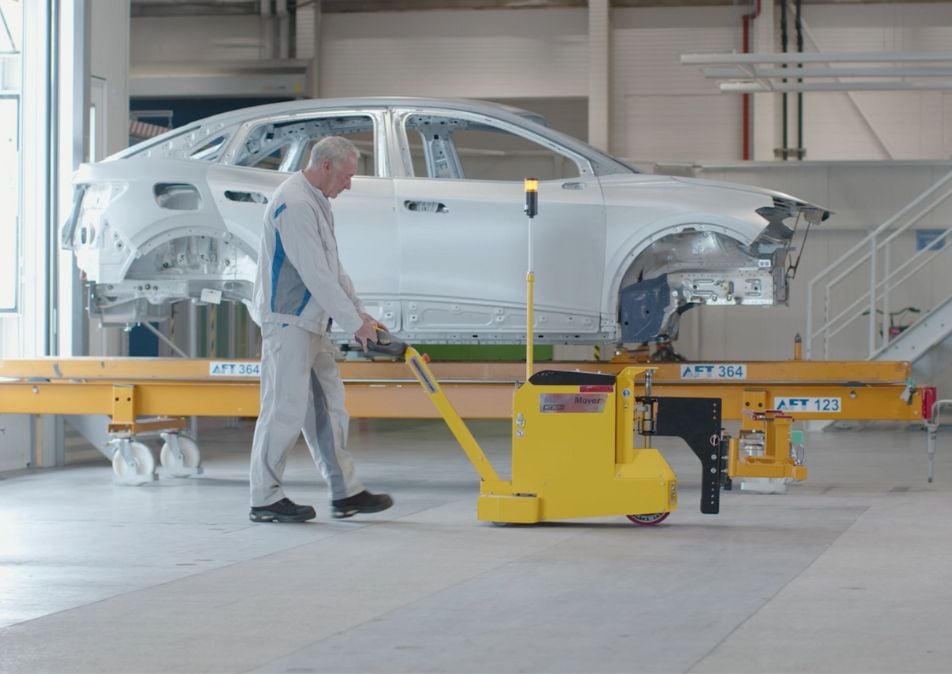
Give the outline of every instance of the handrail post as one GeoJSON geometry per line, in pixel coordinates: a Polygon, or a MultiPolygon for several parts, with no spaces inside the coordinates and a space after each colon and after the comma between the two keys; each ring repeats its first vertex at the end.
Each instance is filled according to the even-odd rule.
{"type": "MultiPolygon", "coordinates": [[[[880,348],[886,345],[890,339],[889,330],[891,322],[890,315],[890,304],[889,300],[890,288],[890,277],[891,273],[890,266],[890,246],[888,240],[884,245],[884,265],[883,272],[882,307],[883,314],[882,325],[882,330],[880,336],[881,343],[878,348],[880,348]]],[[[871,359],[874,354],[870,354],[871,359]]]]}
{"type": "Polygon", "coordinates": [[[807,360],[811,359],[813,334],[812,330],[813,326],[813,299],[814,281],[812,279],[807,286],[806,306],[806,314],[805,333],[806,341],[805,352],[807,360]]]}
{"type": "Polygon", "coordinates": [[[829,316],[830,294],[828,286],[824,292],[824,315],[823,346],[823,359],[829,359],[829,342],[830,336],[829,323],[830,325],[829,316]]]}
{"type": "Polygon", "coordinates": [[[871,358],[875,351],[876,317],[876,255],[877,257],[876,245],[877,237],[875,231],[870,237],[870,301],[869,318],[868,341],[868,358],[871,358]]]}

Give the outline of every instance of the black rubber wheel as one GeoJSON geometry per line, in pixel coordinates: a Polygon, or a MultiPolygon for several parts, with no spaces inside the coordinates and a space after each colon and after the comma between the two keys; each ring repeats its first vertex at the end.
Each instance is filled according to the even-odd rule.
{"type": "Polygon", "coordinates": [[[628,515],[626,516],[631,522],[643,526],[655,526],[667,518],[670,514],[670,512],[663,512],[659,513],[644,514],[628,515]]]}

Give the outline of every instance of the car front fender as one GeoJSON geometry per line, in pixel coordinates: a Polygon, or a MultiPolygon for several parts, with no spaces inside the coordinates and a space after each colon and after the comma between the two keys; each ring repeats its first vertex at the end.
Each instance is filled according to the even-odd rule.
{"type": "Polygon", "coordinates": [[[609,316],[617,316],[619,295],[625,275],[641,254],[656,242],[672,236],[691,231],[715,233],[732,239],[744,246],[750,246],[767,224],[761,217],[760,227],[749,221],[707,213],[680,213],[637,228],[625,237],[613,236],[610,230],[607,244],[605,274],[606,283],[603,289],[602,312],[609,316]]]}

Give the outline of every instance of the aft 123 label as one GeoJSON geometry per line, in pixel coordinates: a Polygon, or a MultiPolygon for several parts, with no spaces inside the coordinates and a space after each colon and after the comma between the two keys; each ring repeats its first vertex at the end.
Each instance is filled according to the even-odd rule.
{"type": "Polygon", "coordinates": [[[791,413],[802,412],[829,414],[840,414],[842,410],[841,398],[837,397],[775,397],[773,401],[773,407],[777,410],[791,413]]]}

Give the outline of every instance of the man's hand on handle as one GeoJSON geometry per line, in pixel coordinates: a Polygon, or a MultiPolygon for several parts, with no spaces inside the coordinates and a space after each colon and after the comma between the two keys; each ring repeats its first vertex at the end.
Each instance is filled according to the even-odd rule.
{"type": "Polygon", "coordinates": [[[361,314],[363,321],[362,325],[355,334],[355,338],[362,347],[363,351],[367,352],[367,345],[368,341],[377,342],[377,332],[376,328],[377,324],[368,314],[361,314]]]}

